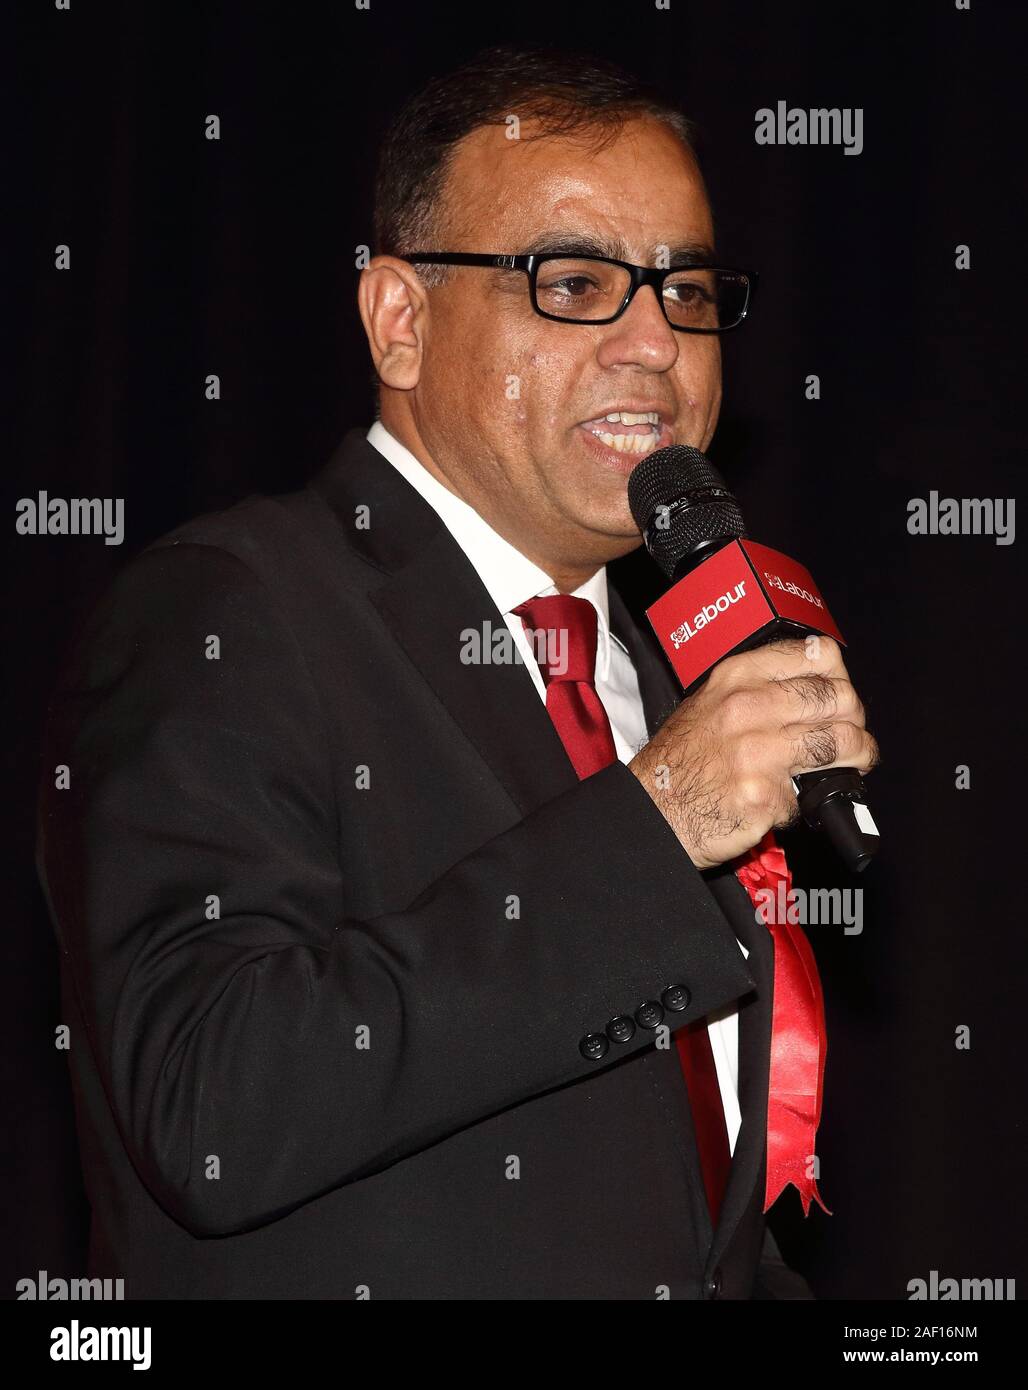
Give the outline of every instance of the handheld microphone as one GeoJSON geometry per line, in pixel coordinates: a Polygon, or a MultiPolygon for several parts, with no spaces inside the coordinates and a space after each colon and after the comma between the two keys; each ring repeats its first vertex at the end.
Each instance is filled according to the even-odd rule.
{"type": "MultiPolygon", "coordinates": [[[[823,635],[846,644],[809,572],[790,557],[747,539],[740,507],[718,471],[700,451],[681,444],[660,449],[643,459],[628,478],[628,501],[647,549],[673,586],[647,610],[647,616],[688,697],[720,660],[781,638],[823,635]]],[[[811,827],[825,833],[851,872],[864,869],[880,845],[879,835],[869,809],[860,770],[836,767],[796,775],[792,779],[801,814],[811,827]]]]}

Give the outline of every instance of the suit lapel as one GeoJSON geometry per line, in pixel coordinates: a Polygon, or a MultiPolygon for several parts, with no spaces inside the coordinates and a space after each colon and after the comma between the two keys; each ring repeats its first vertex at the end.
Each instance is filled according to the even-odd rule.
{"type": "Polygon", "coordinates": [[[382,574],[382,583],[372,586],[369,597],[384,623],[457,726],[472,743],[523,814],[577,784],[577,776],[528,672],[519,663],[484,661],[474,665],[460,659],[468,631],[483,636],[482,655],[492,655],[491,636],[508,634],[505,622],[467,557],[435,511],[366,440],[364,430],[349,431],[335,456],[311,484],[333,508],[359,553],[382,574]],[[354,527],[355,508],[368,507],[369,526],[359,530],[354,527]]]}
{"type": "Polygon", "coordinates": [[[648,626],[643,627],[633,620],[621,595],[613,583],[608,583],[608,597],[611,632],[622,641],[627,649],[637,673],[648,733],[650,737],[682,698],[682,692],[656,640],[648,626]]]}

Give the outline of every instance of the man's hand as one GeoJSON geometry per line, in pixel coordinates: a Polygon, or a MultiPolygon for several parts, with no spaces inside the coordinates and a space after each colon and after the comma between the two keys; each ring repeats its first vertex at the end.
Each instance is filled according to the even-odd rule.
{"type": "Polygon", "coordinates": [[[642,751],[628,765],[664,815],[697,868],[707,869],[736,857],[758,843],[769,828],[793,822],[799,813],[791,776],[831,766],[850,766],[869,772],[878,762],[878,745],[864,727],[864,709],[848,677],[837,642],[826,637],[805,639],[781,640],[720,662],[697,693],[682,701],[642,751]]]}

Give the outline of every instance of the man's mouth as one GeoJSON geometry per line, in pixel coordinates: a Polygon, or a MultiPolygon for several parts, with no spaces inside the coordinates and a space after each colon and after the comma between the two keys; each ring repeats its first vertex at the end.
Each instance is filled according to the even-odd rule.
{"type": "Polygon", "coordinates": [[[671,432],[657,411],[634,412],[619,410],[581,423],[580,428],[592,436],[607,449],[624,456],[626,463],[630,460],[635,461],[656,448],[672,442],[671,432]]]}

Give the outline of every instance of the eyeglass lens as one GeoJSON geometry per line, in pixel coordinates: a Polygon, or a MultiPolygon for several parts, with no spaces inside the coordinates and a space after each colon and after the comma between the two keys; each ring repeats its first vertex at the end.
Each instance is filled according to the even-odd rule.
{"type": "MultiPolygon", "coordinates": [[[[537,269],[536,294],[538,306],[544,313],[575,321],[592,321],[610,318],[618,312],[631,284],[631,274],[623,267],[583,257],[551,260],[541,263],[537,269]]],[[[672,324],[686,328],[714,330],[732,327],[740,321],[747,303],[748,280],[745,275],[730,271],[687,268],[670,273],[664,281],[663,301],[666,314],[672,324]]]]}

